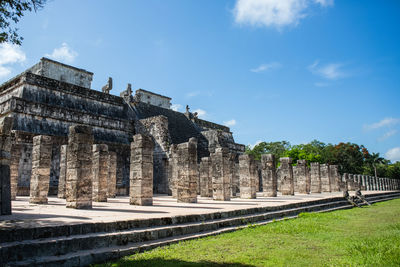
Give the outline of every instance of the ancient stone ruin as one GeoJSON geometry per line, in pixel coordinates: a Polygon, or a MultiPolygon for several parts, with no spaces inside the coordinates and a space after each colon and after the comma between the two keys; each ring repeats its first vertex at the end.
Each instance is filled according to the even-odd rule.
{"type": "Polygon", "coordinates": [[[90,89],[93,73],[42,57],[39,63],[0,86],[0,131],[1,215],[11,214],[11,200],[15,200],[17,196],[30,196],[30,202],[38,205],[47,203],[49,195],[66,200],[66,207],[80,209],[90,209],[93,202],[105,202],[117,196],[129,196],[131,205],[153,205],[153,194],[168,194],[177,202],[196,203],[199,197],[228,202],[233,198],[253,199],[257,197],[276,197],[279,193],[285,195],[303,194],[362,189],[367,190],[394,190],[399,188],[398,180],[354,174],[339,175],[339,166],[298,160],[294,167],[291,158],[281,158],[278,170],[275,157],[270,154],[262,155],[261,161],[257,161],[251,156],[245,154],[245,146],[235,142],[232,133],[228,127],[198,118],[198,114],[190,112],[190,107],[183,113],[171,109],[171,98],[139,88],[133,95],[131,83],[118,97],[112,94],[113,82],[111,77],[101,91],[90,89]]]}

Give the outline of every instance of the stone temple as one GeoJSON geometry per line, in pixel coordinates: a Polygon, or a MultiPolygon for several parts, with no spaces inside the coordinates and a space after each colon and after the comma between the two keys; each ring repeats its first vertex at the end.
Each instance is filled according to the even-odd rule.
{"type": "Polygon", "coordinates": [[[400,180],[345,173],[340,176],[338,166],[303,160],[293,161],[290,157],[278,158],[271,154],[263,154],[260,161],[245,153],[245,146],[235,143],[230,128],[201,119],[186,106],[186,113],[177,112],[171,109],[171,98],[141,89],[133,93],[130,83],[120,96],[110,95],[113,85],[111,77],[101,91],[90,89],[93,73],[44,58],[39,63],[0,86],[0,266],[86,266],[90,264],[104,262],[152,248],[198,237],[213,235],[245,227],[249,224],[264,224],[277,219],[296,216],[302,212],[327,211],[352,207],[355,200],[349,197],[348,191],[353,191],[366,190],[366,198],[372,203],[400,197],[400,180]]]}
{"type": "Polygon", "coordinates": [[[168,180],[169,163],[172,146],[186,142],[191,138],[197,138],[197,159],[208,157],[218,148],[225,148],[231,153],[240,154],[244,152],[245,146],[235,142],[228,127],[200,119],[187,108],[185,114],[171,109],[171,98],[155,93],[140,89],[133,95],[130,83],[120,96],[109,94],[112,87],[112,79],[99,91],[91,89],[93,73],[48,59],[43,57],[37,64],[0,86],[0,103],[1,117],[11,117],[13,121],[11,136],[12,143],[10,167],[12,199],[17,195],[30,195],[32,169],[36,163],[32,161],[34,150],[34,136],[46,135],[46,140],[50,138],[50,170],[49,195],[57,195],[59,182],[65,187],[65,156],[61,153],[63,145],[68,145],[69,127],[73,125],[86,125],[92,128],[93,144],[106,144],[108,151],[116,153],[116,195],[125,195],[129,194],[129,179],[131,150],[130,145],[135,134],[141,133],[151,136],[154,142],[153,157],[154,193],[171,193],[171,184],[168,180]]]}

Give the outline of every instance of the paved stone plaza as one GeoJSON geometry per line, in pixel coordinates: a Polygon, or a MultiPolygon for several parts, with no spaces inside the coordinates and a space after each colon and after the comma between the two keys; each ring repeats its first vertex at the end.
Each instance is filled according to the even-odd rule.
{"type": "MultiPolygon", "coordinates": [[[[233,198],[229,201],[215,201],[210,198],[202,197],[198,197],[198,203],[177,203],[176,199],[165,195],[155,195],[153,199],[153,206],[143,206],[129,205],[129,197],[118,197],[111,199],[109,197],[108,202],[93,202],[92,209],[70,209],[65,207],[65,200],[54,197],[48,197],[48,205],[38,205],[29,203],[29,197],[17,197],[17,200],[12,202],[12,215],[2,216],[2,220],[0,223],[0,229],[17,227],[15,228],[26,227],[30,228],[37,227],[70,224],[108,222],[150,218],[171,217],[181,215],[198,214],[202,214],[259,207],[279,206],[287,204],[304,202],[335,197],[343,197],[343,192],[312,194],[300,194],[293,196],[282,196],[279,192],[277,197],[263,197],[262,192],[258,192],[257,199],[247,199],[233,198]]],[[[365,191],[366,195],[376,193],[376,191],[365,191]]],[[[354,191],[349,193],[353,195],[354,191]]]]}

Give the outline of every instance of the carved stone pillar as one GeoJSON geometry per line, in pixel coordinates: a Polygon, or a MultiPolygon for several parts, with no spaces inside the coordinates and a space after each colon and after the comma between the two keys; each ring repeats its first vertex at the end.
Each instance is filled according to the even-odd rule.
{"type": "Polygon", "coordinates": [[[32,173],[30,183],[30,203],[41,204],[48,204],[48,197],[50,178],[50,173],[52,150],[52,140],[50,136],[41,135],[33,137],[32,167],[32,173]]]}
{"type": "Polygon", "coordinates": [[[200,185],[201,183],[200,193],[201,197],[212,197],[212,180],[210,174],[210,158],[208,157],[203,157],[202,159],[201,157],[200,168],[200,185]]]}
{"type": "Polygon", "coordinates": [[[0,123],[0,215],[11,215],[11,196],[10,173],[10,163],[11,155],[10,157],[11,145],[11,139],[10,135],[13,123],[13,119],[9,117],[5,117],[0,123]]]}
{"type": "Polygon", "coordinates": [[[321,177],[321,191],[324,192],[331,192],[330,175],[330,171],[329,164],[322,164],[320,165],[321,177]]]}
{"type": "Polygon", "coordinates": [[[136,134],[133,139],[131,146],[130,178],[130,205],[137,205],[148,206],[153,204],[153,154],[154,144],[152,138],[148,136],[140,134],[136,134]]]}
{"type": "Polygon", "coordinates": [[[311,186],[311,193],[321,193],[321,176],[320,167],[320,163],[316,162],[311,162],[310,164],[310,168],[311,186]]]}
{"type": "Polygon", "coordinates": [[[69,129],[67,152],[67,168],[66,191],[66,207],[79,209],[92,208],[92,154],[93,136],[91,127],[83,125],[72,125],[69,129]]]}
{"type": "Polygon", "coordinates": [[[109,151],[109,164],[108,183],[108,197],[111,198],[115,198],[116,196],[116,187],[117,163],[117,156],[116,152],[109,151]]]}
{"type": "Polygon", "coordinates": [[[67,145],[62,145],[60,151],[60,171],[58,187],[58,198],[65,198],[66,184],[67,163],[67,145]]]}
{"type": "Polygon", "coordinates": [[[280,170],[281,190],[282,195],[294,195],[294,181],[292,163],[292,159],[288,157],[283,157],[285,158],[280,158],[281,165],[280,166],[280,170]]]}
{"type": "Polygon", "coordinates": [[[177,148],[178,152],[178,160],[177,164],[178,170],[178,180],[177,201],[187,203],[197,203],[197,179],[198,175],[197,160],[197,138],[190,138],[189,142],[178,144],[177,148]]]}
{"type": "Polygon", "coordinates": [[[98,202],[107,202],[108,188],[109,164],[109,159],[108,146],[105,144],[94,144],[92,148],[92,173],[93,177],[92,186],[92,197],[93,201],[98,202]]]}
{"type": "Polygon", "coordinates": [[[263,196],[268,197],[276,197],[277,195],[277,180],[276,167],[275,156],[272,154],[263,154],[261,157],[262,170],[263,188],[263,196]]]}
{"type": "Polygon", "coordinates": [[[212,174],[213,190],[213,199],[223,201],[229,201],[231,196],[231,190],[230,186],[231,180],[231,172],[229,169],[230,164],[229,163],[229,152],[227,148],[216,148],[215,153],[211,153],[212,174]]]}
{"type": "Polygon", "coordinates": [[[295,191],[302,194],[308,194],[307,187],[308,189],[307,182],[308,172],[309,172],[306,160],[297,160],[297,165],[293,167],[294,179],[296,183],[295,191]]]}
{"type": "Polygon", "coordinates": [[[256,176],[257,169],[255,161],[253,155],[244,154],[239,156],[239,163],[240,185],[240,198],[245,199],[255,199],[256,197],[256,185],[257,185],[256,181],[257,175],[256,176]]]}

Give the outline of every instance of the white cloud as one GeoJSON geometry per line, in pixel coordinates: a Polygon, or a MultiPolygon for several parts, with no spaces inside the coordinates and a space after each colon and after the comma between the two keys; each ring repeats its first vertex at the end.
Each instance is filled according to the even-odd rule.
{"type": "Polygon", "coordinates": [[[226,121],[224,121],[223,124],[228,127],[230,127],[236,125],[236,120],[234,119],[226,121]]]}
{"type": "Polygon", "coordinates": [[[182,107],[182,105],[178,104],[172,104],[171,107],[171,109],[175,111],[179,111],[182,107]]]}
{"type": "Polygon", "coordinates": [[[55,60],[60,61],[67,63],[72,63],[78,55],[78,53],[68,46],[68,44],[64,42],[59,48],[55,48],[52,53],[53,54],[46,54],[45,56],[55,60]]]}
{"type": "Polygon", "coordinates": [[[400,147],[397,147],[390,149],[385,153],[385,157],[391,161],[392,162],[400,161],[400,147]]]}
{"type": "Polygon", "coordinates": [[[252,69],[249,70],[252,72],[253,72],[257,73],[267,71],[272,69],[276,69],[282,66],[280,63],[276,62],[272,62],[267,64],[262,64],[256,68],[252,69]]]}
{"type": "Polygon", "coordinates": [[[364,129],[368,130],[372,130],[377,129],[384,127],[396,125],[396,124],[400,123],[400,118],[385,118],[380,121],[369,125],[364,125],[364,129]]]}
{"type": "Polygon", "coordinates": [[[306,11],[310,4],[318,4],[321,6],[326,7],[333,4],[333,0],[237,0],[233,11],[235,22],[241,25],[247,25],[259,27],[275,27],[279,29],[285,26],[293,25],[297,25],[299,21],[307,16],[307,12],[306,11]]]}
{"type": "Polygon", "coordinates": [[[348,75],[342,70],[343,64],[341,63],[332,63],[324,65],[320,65],[318,60],[308,67],[308,68],[312,73],[320,76],[326,79],[333,80],[337,79],[342,78],[348,75]]]}
{"type": "Polygon", "coordinates": [[[389,138],[397,133],[397,130],[391,130],[387,132],[384,135],[377,139],[381,142],[389,138]]]}
{"type": "Polygon", "coordinates": [[[254,147],[262,142],[263,141],[259,140],[254,143],[256,144],[248,144],[248,145],[250,148],[251,149],[255,148],[254,147]]]}
{"type": "Polygon", "coordinates": [[[12,68],[8,65],[12,64],[25,62],[24,61],[26,60],[26,56],[19,46],[10,44],[8,43],[4,43],[0,44],[0,78],[6,77],[11,74],[12,70],[12,68]]]}
{"type": "Polygon", "coordinates": [[[192,91],[194,92],[190,92],[185,95],[190,98],[193,97],[197,96],[201,93],[197,91],[192,91]]]}
{"type": "Polygon", "coordinates": [[[206,115],[206,111],[201,109],[197,109],[193,111],[194,114],[196,111],[199,118],[204,118],[206,115]]]}

